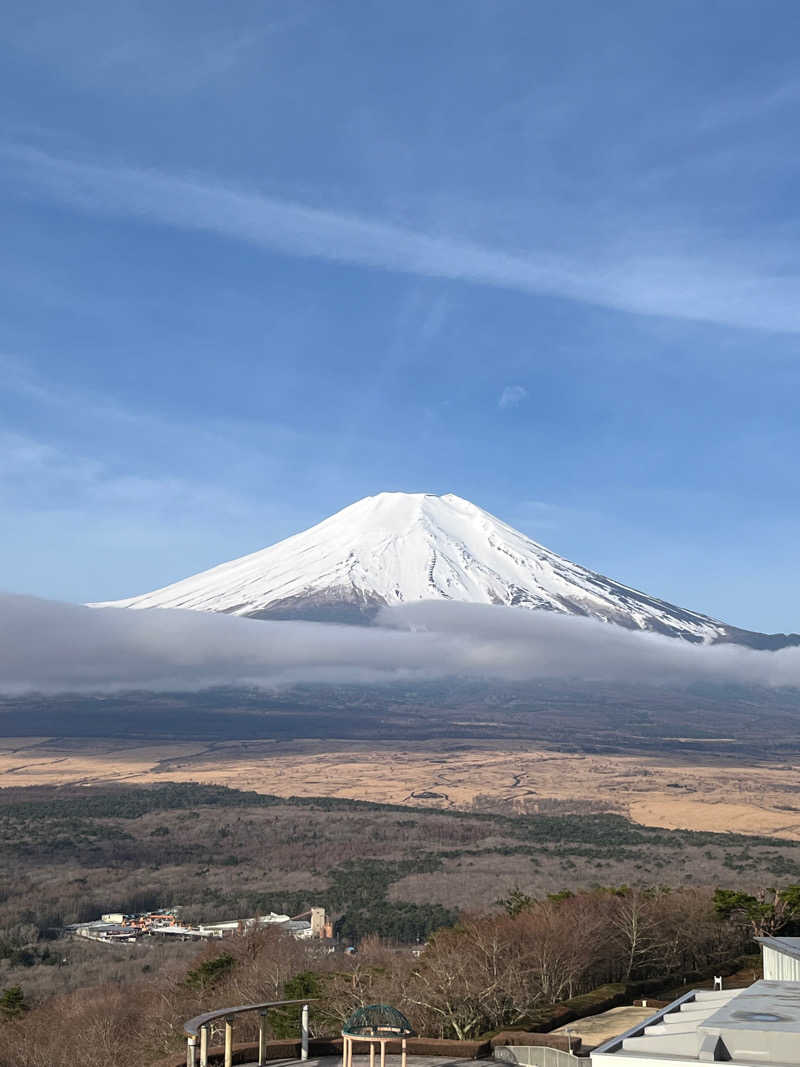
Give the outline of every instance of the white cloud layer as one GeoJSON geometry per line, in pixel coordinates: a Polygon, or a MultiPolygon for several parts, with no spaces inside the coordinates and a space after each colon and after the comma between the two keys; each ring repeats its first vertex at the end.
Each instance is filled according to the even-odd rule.
{"type": "Polygon", "coordinates": [[[591,620],[502,607],[427,602],[384,611],[377,625],[369,627],[338,626],[305,622],[259,621],[177,610],[94,609],[24,596],[2,595],[0,599],[0,691],[5,693],[121,690],[134,688],[197,690],[216,685],[261,685],[270,687],[301,682],[375,682],[406,678],[435,679],[455,676],[515,680],[546,678],[674,684],[703,680],[774,686],[800,686],[800,648],[765,653],[730,645],[702,647],[657,635],[633,632],[591,620]]]}

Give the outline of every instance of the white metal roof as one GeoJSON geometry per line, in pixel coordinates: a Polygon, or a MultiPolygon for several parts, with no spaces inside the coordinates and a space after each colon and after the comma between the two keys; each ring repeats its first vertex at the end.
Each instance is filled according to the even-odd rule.
{"type": "Polygon", "coordinates": [[[765,947],[770,948],[785,955],[800,959],[800,937],[776,937],[758,937],[754,939],[765,947]]]}
{"type": "Polygon", "coordinates": [[[710,1062],[728,1062],[733,1067],[752,1067],[757,1064],[772,1067],[800,1067],[800,983],[760,981],[743,990],[708,991],[697,990],[676,1001],[637,1027],[599,1047],[591,1055],[596,1067],[623,1067],[643,1067],[660,1064],[689,1065],[710,1062]]]}

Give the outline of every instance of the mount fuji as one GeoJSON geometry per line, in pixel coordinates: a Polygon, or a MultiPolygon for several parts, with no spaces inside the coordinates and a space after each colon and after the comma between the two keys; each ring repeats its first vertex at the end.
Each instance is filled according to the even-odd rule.
{"type": "Polygon", "coordinates": [[[799,635],[766,635],[738,629],[702,614],[677,607],[566,560],[467,500],[451,495],[384,493],[359,500],[318,524],[272,546],[145,594],[92,607],[175,608],[267,619],[301,619],[332,622],[369,623],[382,608],[427,600],[500,605],[589,617],[631,629],[653,631],[698,643],[735,642],[763,649],[800,643],[799,635]]]}

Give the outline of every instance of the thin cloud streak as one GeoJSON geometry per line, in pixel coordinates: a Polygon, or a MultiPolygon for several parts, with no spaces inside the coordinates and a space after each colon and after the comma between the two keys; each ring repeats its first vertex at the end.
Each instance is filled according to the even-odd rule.
{"type": "Polygon", "coordinates": [[[281,198],[240,191],[223,184],[156,171],[76,161],[9,144],[2,149],[8,180],[50,198],[89,213],[139,219],[190,231],[204,231],[288,255],[565,298],[633,313],[793,333],[800,332],[800,283],[796,274],[786,273],[783,257],[776,251],[774,269],[764,266],[770,249],[717,248],[709,236],[699,233],[689,251],[671,252],[667,230],[660,240],[648,232],[645,251],[624,240],[604,254],[567,255],[538,248],[524,255],[453,237],[430,234],[388,222],[315,207],[281,198]]]}
{"type": "Polygon", "coordinates": [[[149,18],[145,5],[83,5],[62,8],[48,17],[16,21],[20,24],[7,28],[6,37],[30,60],[64,76],[70,82],[164,96],[192,92],[252,62],[262,61],[276,38],[274,47],[279,48],[286,33],[305,24],[314,9],[304,0],[294,0],[288,12],[260,18],[238,31],[224,19],[214,27],[204,27],[202,18],[172,22],[168,17],[149,18]]]}
{"type": "Polygon", "coordinates": [[[495,606],[425,603],[384,610],[377,625],[365,628],[305,622],[259,621],[190,611],[95,609],[24,596],[2,595],[0,599],[0,693],[95,692],[137,689],[166,690],[199,690],[218,685],[253,685],[271,687],[307,682],[372,683],[412,678],[430,680],[454,677],[519,681],[538,678],[676,685],[702,680],[773,686],[800,686],[800,648],[768,653],[728,645],[700,646],[657,635],[631,631],[586,619],[495,606]]]}
{"type": "Polygon", "coordinates": [[[502,409],[507,409],[516,407],[526,399],[529,395],[527,390],[524,386],[516,384],[517,385],[506,385],[502,391],[498,400],[498,407],[502,409]]]}
{"type": "MultiPolygon", "coordinates": [[[[253,508],[249,496],[226,485],[209,482],[210,461],[206,460],[202,476],[191,477],[142,464],[131,470],[120,470],[105,459],[91,457],[64,432],[53,440],[32,433],[0,429],[0,499],[7,503],[14,499],[40,503],[47,509],[97,504],[165,507],[174,512],[208,514],[209,510],[241,517],[253,508]]],[[[193,454],[224,460],[242,470],[246,468],[268,474],[275,467],[269,463],[270,443],[284,448],[297,445],[297,434],[289,427],[272,423],[253,427],[244,421],[207,420],[199,427],[180,419],[121,405],[116,399],[94,390],[74,388],[42,378],[20,360],[0,353],[0,393],[27,399],[43,412],[54,411],[74,422],[102,424],[124,440],[143,437],[161,442],[163,454],[177,456],[180,444],[191,439],[193,454]]]]}

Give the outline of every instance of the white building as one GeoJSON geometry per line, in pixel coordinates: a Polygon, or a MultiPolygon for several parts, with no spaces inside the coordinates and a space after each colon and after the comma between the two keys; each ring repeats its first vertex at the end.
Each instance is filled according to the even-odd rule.
{"type": "Polygon", "coordinates": [[[761,937],[756,939],[762,946],[763,971],[765,979],[770,980],[800,982],[800,937],[761,937]]]}
{"type": "MultiPolygon", "coordinates": [[[[304,919],[293,919],[289,916],[273,913],[249,918],[202,924],[197,927],[197,931],[201,936],[214,937],[222,937],[226,934],[249,931],[261,927],[274,926],[298,939],[309,939],[312,935],[312,922],[304,919]]],[[[324,909],[311,909],[322,913],[322,925],[324,926],[324,909]]]]}
{"type": "Polygon", "coordinates": [[[734,1067],[800,1067],[800,938],[761,938],[766,978],[740,990],[695,990],[685,995],[634,1028],[598,1047],[591,1055],[594,1067],[682,1067],[723,1061],[734,1067]],[[766,975],[796,974],[797,979],[766,977],[766,975]]]}

